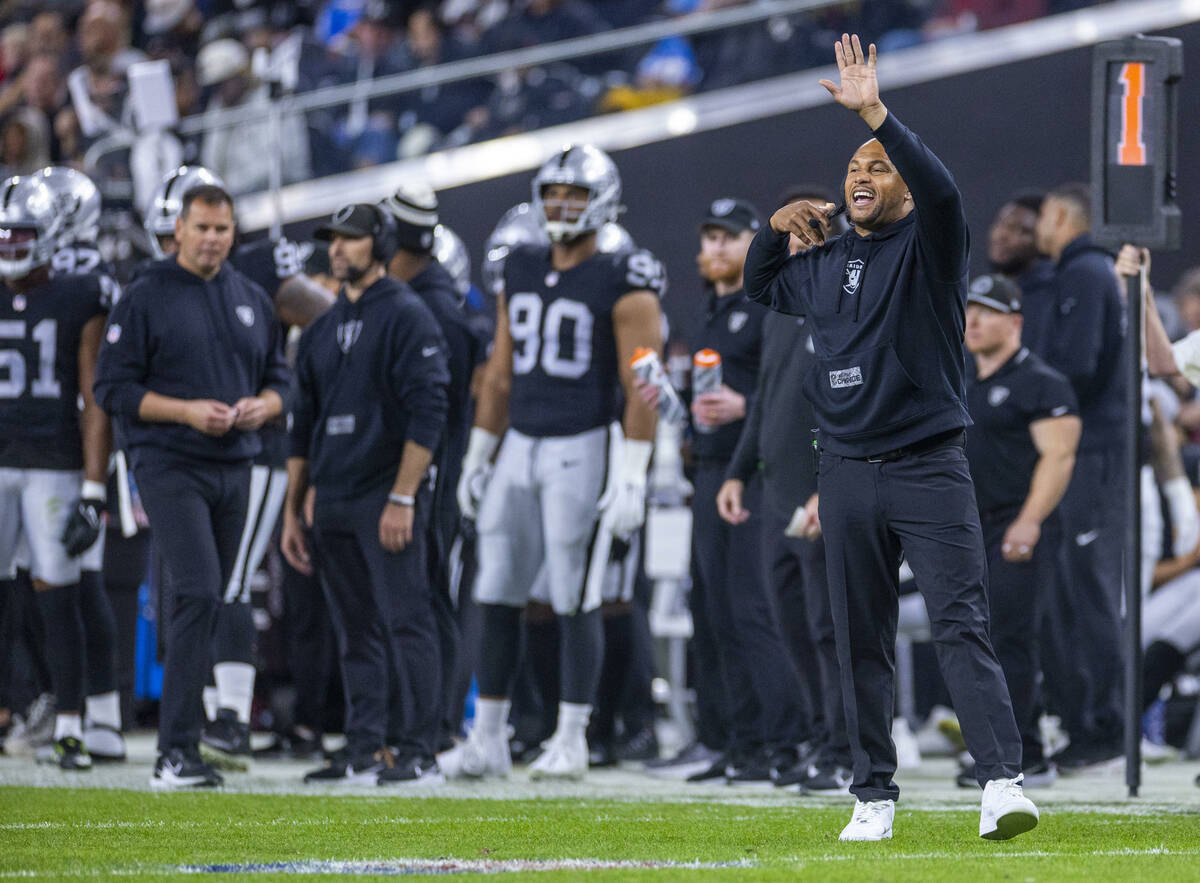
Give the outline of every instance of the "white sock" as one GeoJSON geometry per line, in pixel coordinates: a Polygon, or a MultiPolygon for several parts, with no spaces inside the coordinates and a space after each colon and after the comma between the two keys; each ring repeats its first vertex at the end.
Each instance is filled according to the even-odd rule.
{"type": "Polygon", "coordinates": [[[207,721],[214,721],[219,707],[217,688],[214,686],[204,686],[202,693],[202,700],[207,721]]]}
{"type": "Polygon", "coordinates": [[[251,664],[234,662],[221,662],[214,665],[213,671],[216,687],[218,708],[229,708],[236,712],[239,723],[249,724],[250,718],[256,670],[251,664]]]}
{"type": "Polygon", "coordinates": [[[511,701],[507,699],[494,699],[480,698],[476,700],[475,711],[475,725],[483,735],[494,736],[503,736],[511,705],[511,701]]]}
{"type": "Polygon", "coordinates": [[[115,690],[93,696],[86,697],[85,702],[86,717],[90,722],[120,731],[121,727],[121,722],[119,696],[115,690]]]}
{"type": "Polygon", "coordinates": [[[592,709],[591,704],[584,704],[560,702],[556,732],[568,736],[580,735],[585,733],[592,709]]]}
{"type": "Polygon", "coordinates": [[[58,741],[64,738],[71,737],[82,740],[82,717],[76,713],[70,714],[57,714],[55,720],[54,741],[58,741]]]}

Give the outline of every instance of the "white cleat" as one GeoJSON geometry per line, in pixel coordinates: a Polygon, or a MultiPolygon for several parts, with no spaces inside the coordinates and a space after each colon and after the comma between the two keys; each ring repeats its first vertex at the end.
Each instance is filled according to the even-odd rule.
{"type": "Polygon", "coordinates": [[[459,778],[462,774],[462,760],[466,742],[456,742],[452,747],[435,755],[439,768],[446,779],[459,778]]]}
{"type": "Polygon", "coordinates": [[[585,735],[581,733],[576,736],[564,736],[557,733],[543,745],[543,751],[530,766],[530,779],[535,780],[581,780],[588,770],[588,748],[585,735]]]}
{"type": "Polygon", "coordinates": [[[1019,775],[1014,779],[994,779],[987,782],[983,792],[979,831],[982,838],[992,840],[1006,840],[1033,829],[1039,822],[1039,813],[1034,803],[1024,795],[1022,786],[1023,776],[1019,775]]]}
{"type": "Polygon", "coordinates": [[[895,809],[895,801],[889,800],[857,801],[851,819],[839,836],[839,841],[878,841],[892,838],[892,831],[895,809]]]}
{"type": "Polygon", "coordinates": [[[511,773],[512,763],[508,742],[503,734],[491,736],[484,735],[477,728],[472,730],[466,742],[462,744],[459,765],[459,776],[471,778],[505,778],[511,773]]]}

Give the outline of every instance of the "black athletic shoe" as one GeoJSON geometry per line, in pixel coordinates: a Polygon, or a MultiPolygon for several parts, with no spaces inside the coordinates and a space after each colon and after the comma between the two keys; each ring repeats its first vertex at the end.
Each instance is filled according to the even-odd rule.
{"type": "Polygon", "coordinates": [[[324,758],[320,737],[316,735],[303,733],[294,729],[288,732],[274,734],[271,743],[261,749],[257,749],[252,752],[254,758],[269,759],[320,760],[324,758]]]}
{"type": "Polygon", "coordinates": [[[215,787],[223,784],[223,777],[201,758],[198,751],[188,752],[176,748],[158,756],[151,781],[151,787],[158,789],[166,789],[200,787],[215,787]]]}
{"type": "Polygon", "coordinates": [[[588,757],[589,768],[600,768],[613,767],[617,765],[618,759],[614,748],[610,743],[600,742],[601,743],[589,744],[588,757]]]}
{"type": "Polygon", "coordinates": [[[724,779],[728,771],[734,768],[728,755],[722,753],[706,768],[687,777],[685,781],[693,783],[711,782],[724,779]]]}
{"type": "Polygon", "coordinates": [[[76,737],[67,736],[57,741],[54,745],[54,760],[61,769],[71,771],[88,771],[92,769],[92,759],[82,741],[76,737]]]}
{"type": "Polygon", "coordinates": [[[1074,742],[1052,758],[1061,772],[1068,775],[1113,771],[1119,769],[1124,757],[1120,746],[1116,744],[1095,743],[1091,744],[1078,744],[1074,742]]]}
{"type": "Polygon", "coordinates": [[[217,713],[216,718],[205,726],[201,739],[202,744],[224,754],[237,757],[247,757],[251,756],[250,739],[250,728],[248,724],[240,723],[234,709],[220,708],[217,713]]]}
{"type": "Polygon", "coordinates": [[[777,774],[776,764],[791,766],[796,761],[796,753],[794,749],[784,752],[779,752],[766,748],[762,748],[744,757],[732,761],[726,771],[726,780],[728,785],[755,786],[772,785],[777,774]]]}
{"type": "Polygon", "coordinates": [[[624,762],[650,762],[659,758],[659,744],[653,726],[647,726],[634,733],[627,739],[617,744],[615,751],[618,760],[624,762]]]}
{"type": "Polygon", "coordinates": [[[800,784],[805,791],[811,792],[848,794],[853,778],[852,771],[845,767],[832,763],[814,763],[809,766],[809,774],[800,784]]]}
{"type": "Polygon", "coordinates": [[[445,784],[445,778],[441,771],[436,759],[407,757],[396,760],[393,765],[378,774],[377,785],[426,786],[445,784]]]}
{"type": "Polygon", "coordinates": [[[305,774],[303,779],[307,783],[319,783],[333,781],[344,780],[347,776],[350,764],[350,758],[346,750],[339,750],[329,755],[324,766],[320,767],[305,774]]]}

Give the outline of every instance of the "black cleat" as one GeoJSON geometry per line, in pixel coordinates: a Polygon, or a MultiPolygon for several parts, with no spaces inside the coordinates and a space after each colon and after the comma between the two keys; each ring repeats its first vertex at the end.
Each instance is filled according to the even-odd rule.
{"type": "Polygon", "coordinates": [[[223,777],[201,758],[198,751],[185,752],[177,747],[158,756],[151,781],[151,787],[158,789],[167,789],[205,787],[216,787],[223,784],[223,777]]]}
{"type": "Polygon", "coordinates": [[[93,764],[92,759],[88,752],[86,747],[80,739],[71,736],[67,736],[54,743],[54,760],[61,769],[69,771],[91,771],[93,764]]]}
{"type": "Polygon", "coordinates": [[[247,771],[249,767],[247,761],[251,754],[249,725],[240,723],[234,710],[225,708],[218,709],[216,718],[205,726],[201,738],[201,750],[206,761],[218,768],[242,772],[247,771]]]}

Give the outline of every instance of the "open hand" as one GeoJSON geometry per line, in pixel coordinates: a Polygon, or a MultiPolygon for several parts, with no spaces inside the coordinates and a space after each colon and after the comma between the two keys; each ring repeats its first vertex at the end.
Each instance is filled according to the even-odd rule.
{"type": "Polygon", "coordinates": [[[840,75],[840,85],[824,78],[819,81],[839,104],[862,115],[877,108],[882,109],[876,75],[876,47],[872,42],[865,57],[857,35],[843,34],[841,40],[835,44],[835,59],[840,75]]]}

